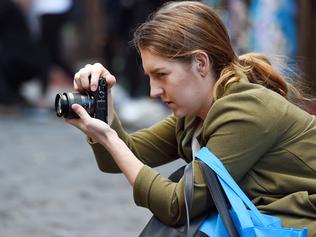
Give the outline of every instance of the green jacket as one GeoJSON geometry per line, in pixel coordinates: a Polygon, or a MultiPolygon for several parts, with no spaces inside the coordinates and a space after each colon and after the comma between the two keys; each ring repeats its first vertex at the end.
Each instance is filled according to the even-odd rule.
{"type": "MultiPolygon", "coordinates": [[[[201,130],[197,137],[201,146],[207,146],[223,163],[233,177],[260,211],[280,217],[284,226],[298,228],[309,227],[309,236],[316,236],[316,117],[309,114],[289,102],[278,94],[260,85],[250,83],[244,78],[237,82],[233,83],[221,98],[215,101],[208,113],[201,130]]],[[[134,199],[136,204],[150,209],[162,221],[170,225],[176,225],[184,222],[185,213],[183,187],[183,179],[176,183],[172,182],[151,168],[174,160],[180,157],[187,162],[192,162],[192,152],[191,143],[193,134],[200,122],[200,118],[192,117],[178,118],[171,116],[149,128],[138,131],[132,134],[127,134],[123,129],[116,115],[111,126],[112,126],[138,158],[147,165],[142,168],[136,179],[134,187],[134,199]]],[[[193,216],[200,214],[208,208],[214,208],[204,181],[199,163],[194,161],[195,188],[193,206],[193,216]]],[[[103,172],[121,172],[110,156],[101,145],[93,143],[92,147],[99,167],[103,172]]]]}

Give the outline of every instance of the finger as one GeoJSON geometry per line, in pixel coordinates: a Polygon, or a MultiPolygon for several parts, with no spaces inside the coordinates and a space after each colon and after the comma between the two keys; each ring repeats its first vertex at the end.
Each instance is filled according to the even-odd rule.
{"type": "Polygon", "coordinates": [[[82,120],[78,119],[70,119],[66,118],[64,119],[66,123],[70,124],[76,127],[82,131],[84,131],[84,127],[85,127],[83,123],[82,124],[82,120]]]}
{"type": "Polygon", "coordinates": [[[90,87],[91,91],[95,91],[97,88],[99,79],[101,75],[101,73],[104,68],[100,63],[95,63],[92,68],[90,84],[90,87]]]}
{"type": "Polygon", "coordinates": [[[106,74],[105,80],[106,78],[107,86],[108,88],[112,88],[116,83],[116,79],[112,74],[108,74],[107,76],[106,74]]]}
{"type": "Polygon", "coordinates": [[[80,105],[78,104],[73,104],[71,108],[72,108],[72,109],[84,122],[88,120],[87,119],[91,118],[90,117],[86,110],[80,105]]]}
{"type": "Polygon", "coordinates": [[[75,80],[73,80],[73,82],[74,90],[78,91],[78,87],[75,80]]]}
{"type": "Polygon", "coordinates": [[[87,64],[84,68],[80,70],[81,72],[80,78],[81,80],[81,84],[84,90],[90,90],[90,81],[89,76],[90,78],[92,71],[92,67],[94,67],[90,64],[87,64]]]}
{"type": "Polygon", "coordinates": [[[116,79],[115,78],[103,65],[99,63],[95,63],[93,66],[93,69],[94,67],[96,77],[95,78],[91,78],[91,83],[93,80],[93,83],[97,89],[98,82],[101,76],[102,77],[106,80],[106,81],[108,89],[109,88],[110,88],[116,83],[116,79]]]}
{"type": "Polygon", "coordinates": [[[82,87],[80,79],[80,74],[79,72],[81,71],[77,72],[74,76],[74,82],[73,80],[74,88],[75,90],[80,91],[82,90],[82,87]]]}

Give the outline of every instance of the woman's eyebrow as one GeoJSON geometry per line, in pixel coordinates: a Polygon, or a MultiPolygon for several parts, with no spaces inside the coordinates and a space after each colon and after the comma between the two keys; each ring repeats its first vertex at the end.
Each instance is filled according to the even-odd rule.
{"type": "Polygon", "coordinates": [[[164,68],[162,67],[157,67],[159,68],[155,68],[148,71],[150,72],[148,72],[144,70],[144,75],[149,76],[151,73],[151,75],[154,74],[158,73],[160,70],[164,70],[164,68]]]}
{"type": "Polygon", "coordinates": [[[149,71],[150,74],[155,74],[159,72],[159,71],[165,69],[163,68],[155,68],[149,71]]]}

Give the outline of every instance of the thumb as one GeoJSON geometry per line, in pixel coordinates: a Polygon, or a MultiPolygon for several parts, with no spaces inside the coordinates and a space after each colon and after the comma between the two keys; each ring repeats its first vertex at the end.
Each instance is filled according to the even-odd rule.
{"type": "Polygon", "coordinates": [[[89,118],[90,117],[86,110],[80,105],[78,104],[73,104],[71,107],[74,112],[83,120],[85,120],[89,118]]]}

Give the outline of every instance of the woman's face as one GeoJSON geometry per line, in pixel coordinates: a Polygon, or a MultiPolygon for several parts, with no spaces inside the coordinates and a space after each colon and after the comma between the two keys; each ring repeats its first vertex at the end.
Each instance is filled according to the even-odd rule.
{"type": "Polygon", "coordinates": [[[141,50],[141,55],[145,74],[149,77],[150,83],[150,97],[159,97],[173,112],[176,117],[183,117],[187,115],[192,116],[198,116],[204,119],[212,103],[212,96],[213,80],[210,76],[202,77],[195,62],[189,63],[185,63],[172,60],[157,55],[152,53],[148,49],[141,50]]]}

